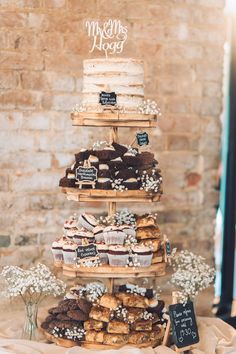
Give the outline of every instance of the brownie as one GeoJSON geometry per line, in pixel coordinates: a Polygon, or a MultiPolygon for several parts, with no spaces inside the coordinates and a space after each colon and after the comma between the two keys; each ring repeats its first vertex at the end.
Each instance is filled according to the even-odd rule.
{"type": "Polygon", "coordinates": [[[115,174],[115,178],[126,180],[130,178],[136,178],[137,176],[136,170],[134,168],[130,167],[131,168],[122,169],[115,174]]]}
{"type": "Polygon", "coordinates": [[[109,178],[110,180],[111,176],[111,171],[109,170],[105,170],[105,169],[103,170],[98,170],[98,175],[97,173],[98,178],[109,178]]]}
{"type": "Polygon", "coordinates": [[[58,320],[64,321],[68,321],[71,320],[69,316],[68,317],[65,313],[61,313],[57,315],[56,318],[58,320]]]}
{"type": "Polygon", "coordinates": [[[73,310],[78,308],[77,300],[73,299],[66,299],[59,302],[58,308],[61,310],[60,313],[65,313],[70,310],[73,310]]]}
{"type": "Polygon", "coordinates": [[[96,184],[96,189],[100,189],[107,190],[112,189],[112,186],[110,181],[102,182],[102,183],[97,181],[96,184]]]}
{"type": "Polygon", "coordinates": [[[63,310],[58,307],[54,307],[48,310],[48,312],[49,314],[56,315],[60,313],[65,312],[63,310]]]}
{"type": "Polygon", "coordinates": [[[119,153],[115,150],[111,150],[103,149],[104,150],[93,151],[94,155],[98,157],[100,161],[109,161],[118,157],[119,157],[119,153]]]}
{"type": "Polygon", "coordinates": [[[123,185],[127,188],[129,189],[127,190],[136,190],[140,188],[140,184],[139,181],[129,182],[123,181],[123,185]]]}
{"type": "Polygon", "coordinates": [[[128,166],[137,167],[141,165],[141,163],[139,159],[138,155],[124,155],[122,159],[123,159],[124,163],[128,166]]]}
{"type": "Polygon", "coordinates": [[[121,156],[123,156],[128,150],[128,148],[126,146],[119,144],[115,142],[113,142],[112,145],[115,149],[120,155],[121,156]]]}
{"type": "Polygon", "coordinates": [[[41,328],[44,328],[42,329],[47,330],[49,327],[50,322],[45,321],[41,323],[41,328]]]}
{"type": "Polygon", "coordinates": [[[89,316],[88,313],[84,313],[83,311],[79,310],[71,310],[67,312],[67,315],[72,319],[78,321],[84,321],[88,320],[89,316]]]}
{"type": "Polygon", "coordinates": [[[85,313],[85,314],[89,314],[90,310],[91,310],[92,304],[88,301],[85,299],[81,299],[83,298],[79,299],[78,298],[77,302],[79,309],[85,313]]]}
{"type": "Polygon", "coordinates": [[[138,155],[138,159],[139,159],[141,165],[146,165],[153,164],[154,162],[154,154],[150,152],[144,151],[146,152],[143,152],[138,155]]]}
{"type": "Polygon", "coordinates": [[[148,311],[152,313],[158,313],[156,314],[160,317],[164,308],[165,304],[164,305],[164,301],[160,300],[158,300],[158,305],[154,307],[150,307],[149,306],[148,311]]]}
{"type": "Polygon", "coordinates": [[[107,163],[110,168],[115,170],[116,171],[122,169],[124,169],[126,165],[125,164],[122,160],[120,161],[121,160],[116,161],[118,160],[109,160],[111,161],[107,161],[107,163]]]}
{"type": "Polygon", "coordinates": [[[69,321],[62,321],[56,320],[58,321],[54,321],[49,324],[49,328],[51,328],[51,329],[55,327],[61,328],[59,329],[66,328],[71,329],[78,326],[78,322],[73,320],[69,321]]]}
{"type": "Polygon", "coordinates": [[[77,181],[74,179],[69,179],[66,177],[64,177],[60,179],[59,184],[60,187],[75,188],[76,186],[75,182],[77,181]]]}
{"type": "Polygon", "coordinates": [[[86,150],[82,151],[78,152],[80,153],[75,154],[75,158],[76,162],[81,162],[88,159],[88,158],[91,153],[91,151],[89,150],[86,150]]]}

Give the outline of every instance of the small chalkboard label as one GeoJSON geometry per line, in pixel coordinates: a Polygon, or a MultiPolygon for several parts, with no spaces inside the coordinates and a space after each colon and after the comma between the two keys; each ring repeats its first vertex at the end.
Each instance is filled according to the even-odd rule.
{"type": "Polygon", "coordinates": [[[96,245],[94,244],[88,244],[90,245],[86,245],[78,246],[77,251],[77,257],[80,259],[90,258],[97,257],[98,254],[96,245]]]}
{"type": "Polygon", "coordinates": [[[189,301],[186,305],[180,303],[169,306],[169,310],[170,318],[172,329],[173,341],[177,348],[182,348],[190,346],[195,344],[199,342],[199,337],[197,325],[194,311],[193,302],[189,301]]]}
{"type": "Polygon", "coordinates": [[[137,133],[136,136],[138,145],[141,146],[148,145],[149,143],[149,138],[147,133],[145,132],[141,133],[137,133]]]}
{"type": "Polygon", "coordinates": [[[97,179],[97,169],[93,166],[87,167],[79,166],[76,170],[76,179],[80,182],[95,182],[97,179]]]}
{"type": "Polygon", "coordinates": [[[107,92],[103,91],[100,93],[99,102],[102,105],[115,106],[117,103],[117,96],[115,92],[107,92]]]}
{"type": "Polygon", "coordinates": [[[167,256],[171,256],[171,245],[168,239],[165,243],[166,253],[167,256]]]}

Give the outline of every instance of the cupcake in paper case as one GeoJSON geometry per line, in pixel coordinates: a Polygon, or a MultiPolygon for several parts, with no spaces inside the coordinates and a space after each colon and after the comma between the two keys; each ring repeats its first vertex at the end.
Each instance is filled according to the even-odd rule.
{"type": "Polygon", "coordinates": [[[153,252],[151,248],[147,246],[143,245],[133,245],[132,250],[132,257],[133,265],[136,266],[143,267],[147,267],[151,266],[153,254],[153,252]]]}
{"type": "Polygon", "coordinates": [[[96,243],[101,243],[105,242],[104,237],[103,230],[104,232],[104,227],[100,225],[98,225],[93,229],[93,233],[95,238],[96,243]]]}
{"type": "Polygon", "coordinates": [[[70,216],[68,220],[65,221],[64,226],[64,231],[66,235],[67,233],[67,231],[73,228],[76,228],[77,226],[77,221],[75,216],[70,216]]]}
{"type": "Polygon", "coordinates": [[[76,251],[78,247],[79,246],[75,243],[71,241],[67,241],[63,246],[63,254],[64,264],[76,264],[76,251]]]}
{"type": "Polygon", "coordinates": [[[78,228],[77,227],[73,227],[73,228],[67,230],[66,235],[68,239],[72,241],[75,234],[76,235],[78,231],[78,228]]]}
{"type": "Polygon", "coordinates": [[[108,264],[108,249],[109,249],[107,245],[103,243],[97,243],[96,245],[99,257],[101,264],[108,264]]]}
{"type": "Polygon", "coordinates": [[[58,264],[62,264],[63,262],[63,247],[66,241],[66,237],[60,237],[62,238],[57,238],[52,244],[52,251],[54,259],[54,262],[58,264]]]}
{"type": "Polygon", "coordinates": [[[129,251],[127,247],[119,245],[111,245],[113,246],[109,246],[108,257],[110,266],[115,266],[124,267],[128,265],[129,255],[129,251]]]}
{"type": "Polygon", "coordinates": [[[93,216],[93,215],[84,213],[80,215],[78,221],[79,225],[90,231],[94,231],[93,230],[98,223],[97,219],[93,216]]]}
{"type": "Polygon", "coordinates": [[[95,241],[95,239],[93,233],[90,231],[89,231],[82,227],[83,228],[77,229],[77,231],[73,237],[73,241],[79,245],[82,245],[84,239],[85,240],[90,240],[92,241],[87,243],[94,243],[95,241]]]}
{"type": "Polygon", "coordinates": [[[108,226],[106,227],[105,227],[103,232],[105,243],[109,245],[123,245],[126,237],[125,231],[124,233],[119,227],[115,226],[108,226]]]}
{"type": "Polygon", "coordinates": [[[120,228],[126,235],[130,235],[134,237],[136,236],[136,232],[135,228],[130,225],[128,225],[124,224],[124,225],[119,226],[119,230],[120,228]]]}

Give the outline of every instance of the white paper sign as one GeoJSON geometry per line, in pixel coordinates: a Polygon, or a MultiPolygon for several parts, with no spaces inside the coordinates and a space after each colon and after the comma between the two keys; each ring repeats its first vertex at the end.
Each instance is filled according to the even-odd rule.
{"type": "Polygon", "coordinates": [[[124,44],[127,39],[128,35],[128,31],[127,27],[122,25],[120,20],[114,20],[110,19],[100,24],[99,21],[86,21],[85,25],[87,32],[88,36],[92,38],[92,45],[90,51],[91,53],[95,50],[104,51],[106,56],[111,55],[116,53],[118,54],[123,51],[124,44]]]}

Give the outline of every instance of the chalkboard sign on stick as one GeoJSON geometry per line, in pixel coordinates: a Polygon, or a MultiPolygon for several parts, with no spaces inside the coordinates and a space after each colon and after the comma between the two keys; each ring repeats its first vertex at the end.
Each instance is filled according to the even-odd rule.
{"type": "Polygon", "coordinates": [[[97,179],[97,174],[98,170],[93,166],[90,165],[89,161],[85,161],[83,166],[79,166],[76,170],[75,173],[75,177],[77,181],[76,184],[78,184],[80,189],[84,185],[91,185],[93,189],[94,187],[95,189],[95,183],[97,179]]]}
{"type": "Polygon", "coordinates": [[[141,132],[143,133],[137,133],[136,136],[138,145],[141,146],[148,145],[149,143],[149,138],[147,133],[145,132],[141,132]]]}
{"type": "Polygon", "coordinates": [[[77,251],[77,261],[79,265],[84,266],[86,261],[91,261],[93,262],[99,259],[97,248],[95,244],[87,244],[89,245],[84,245],[78,246],[77,251]]]}
{"type": "Polygon", "coordinates": [[[185,305],[180,303],[174,304],[169,306],[169,312],[172,330],[173,339],[174,343],[178,349],[182,349],[187,347],[191,347],[199,342],[199,337],[197,325],[194,311],[193,302],[189,301],[185,305]]]}
{"type": "Polygon", "coordinates": [[[102,105],[111,106],[115,106],[117,103],[117,96],[115,92],[108,92],[102,91],[100,94],[99,99],[99,103],[102,105]]]}

